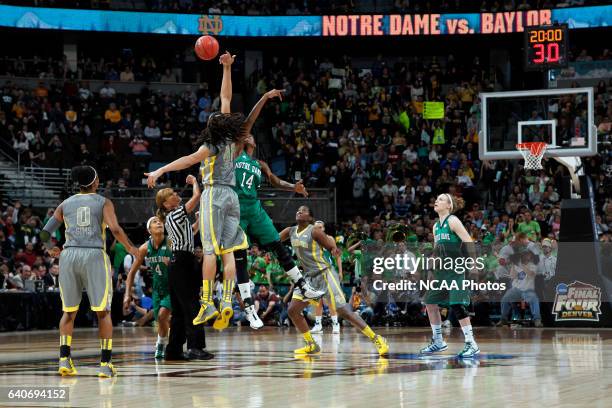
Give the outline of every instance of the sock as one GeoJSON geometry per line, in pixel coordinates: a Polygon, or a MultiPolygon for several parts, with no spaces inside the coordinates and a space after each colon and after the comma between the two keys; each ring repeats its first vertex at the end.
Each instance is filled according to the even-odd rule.
{"type": "Polygon", "coordinates": [[[322,323],[322,316],[316,316],[315,319],[315,325],[321,325],[322,323]]]}
{"type": "Polygon", "coordinates": [[[370,327],[371,326],[366,325],[366,327],[360,331],[365,335],[372,340],[376,337],[376,335],[370,327]]]}
{"type": "Polygon", "coordinates": [[[168,344],[168,337],[162,337],[159,335],[158,334],[157,340],[157,344],[161,344],[165,346],[166,345],[168,344]]]}
{"type": "Polygon", "coordinates": [[[202,300],[207,303],[211,303],[212,301],[212,296],[213,280],[203,280],[202,293],[202,300]]]}
{"type": "Polygon", "coordinates": [[[61,335],[60,338],[60,358],[65,357],[70,357],[70,353],[72,336],[68,335],[61,335]]]}
{"type": "Polygon", "coordinates": [[[338,318],[336,314],[335,316],[331,316],[331,318],[333,325],[337,325],[338,323],[338,318]]]}
{"type": "Polygon", "coordinates": [[[252,305],[251,292],[250,287],[250,283],[239,283],[238,286],[241,297],[244,303],[245,307],[252,305]]]}
{"type": "Polygon", "coordinates": [[[310,331],[308,331],[302,334],[304,339],[306,342],[310,343],[314,342],[314,337],[313,339],[312,335],[310,331]]]}
{"type": "Polygon", "coordinates": [[[112,339],[100,339],[101,353],[101,363],[108,363],[111,361],[112,349],[112,339]]]}
{"type": "Polygon", "coordinates": [[[292,282],[296,283],[298,280],[302,278],[302,275],[298,267],[296,266],[292,266],[294,267],[287,271],[286,272],[286,273],[292,281],[292,282]]]}
{"type": "Polygon", "coordinates": [[[462,330],[465,338],[465,342],[474,342],[473,332],[472,327],[471,325],[465,325],[467,326],[462,326],[462,330]]]}
{"type": "Polygon", "coordinates": [[[224,279],[223,282],[223,294],[222,298],[223,302],[231,303],[232,299],[233,292],[235,285],[235,280],[233,279],[224,279]]]}
{"type": "Polygon", "coordinates": [[[441,328],[441,324],[431,324],[432,331],[433,335],[433,340],[438,343],[442,342],[443,340],[441,328]]]}

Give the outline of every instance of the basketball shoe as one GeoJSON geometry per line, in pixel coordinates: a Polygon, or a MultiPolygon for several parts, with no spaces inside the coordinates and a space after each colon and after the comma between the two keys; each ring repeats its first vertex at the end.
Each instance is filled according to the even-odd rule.
{"type": "Polygon", "coordinates": [[[479,354],[480,350],[476,342],[466,342],[464,347],[462,351],[458,353],[457,357],[460,358],[472,358],[479,354]]]}
{"type": "Polygon", "coordinates": [[[306,341],[305,340],[306,344],[304,347],[300,348],[294,350],[294,354],[297,355],[314,355],[318,354],[322,351],[321,350],[318,344],[314,341],[306,341]]]}
{"type": "Polygon", "coordinates": [[[249,323],[251,328],[257,330],[264,326],[264,324],[258,315],[254,305],[251,305],[245,308],[246,319],[250,322],[249,323]]]}
{"type": "Polygon", "coordinates": [[[98,373],[98,377],[103,378],[111,378],[116,376],[117,375],[117,371],[116,369],[111,362],[107,362],[109,363],[100,363],[100,365],[98,373]]]}
{"type": "Polygon", "coordinates": [[[320,323],[316,323],[310,331],[312,332],[310,333],[322,333],[323,331],[322,324],[320,323]]]}
{"type": "Polygon", "coordinates": [[[78,373],[70,357],[61,357],[59,361],[59,366],[58,373],[62,376],[74,376],[78,374],[78,373]]]}
{"type": "Polygon", "coordinates": [[[389,349],[388,343],[387,342],[385,338],[380,335],[376,335],[372,341],[376,347],[378,352],[380,356],[384,356],[388,355],[389,349]]]}
{"type": "Polygon", "coordinates": [[[197,316],[193,320],[193,325],[198,325],[203,324],[216,317],[220,314],[219,313],[212,302],[207,302],[200,299],[201,306],[197,316]]]}
{"type": "Polygon", "coordinates": [[[425,347],[420,350],[421,355],[422,354],[432,354],[445,351],[448,347],[446,343],[442,340],[438,341],[432,338],[431,341],[428,346],[425,347]]]}
{"type": "Polygon", "coordinates": [[[217,317],[212,327],[217,330],[223,330],[228,327],[230,322],[233,315],[233,311],[231,302],[223,301],[220,304],[220,312],[217,317]]]}

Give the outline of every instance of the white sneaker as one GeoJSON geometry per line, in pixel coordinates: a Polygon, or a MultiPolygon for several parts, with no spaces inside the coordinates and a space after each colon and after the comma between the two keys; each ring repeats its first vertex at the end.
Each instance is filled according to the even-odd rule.
{"type": "Polygon", "coordinates": [[[323,331],[322,325],[320,324],[315,324],[311,330],[311,333],[322,333],[323,331]]]}
{"type": "Polygon", "coordinates": [[[256,330],[259,329],[264,326],[264,324],[261,320],[257,314],[257,312],[254,305],[252,305],[245,308],[246,318],[249,322],[251,328],[256,330]]]}
{"type": "Polygon", "coordinates": [[[311,299],[315,300],[320,299],[324,294],[325,296],[325,291],[321,291],[314,288],[303,278],[302,278],[295,283],[300,289],[304,298],[307,299],[311,299]]]}
{"type": "Polygon", "coordinates": [[[338,323],[332,325],[332,333],[335,334],[339,334],[340,332],[340,324],[338,323]]]}

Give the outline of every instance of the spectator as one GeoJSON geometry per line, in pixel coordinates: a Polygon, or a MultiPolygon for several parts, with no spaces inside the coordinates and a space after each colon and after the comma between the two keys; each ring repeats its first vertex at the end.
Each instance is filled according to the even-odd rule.
{"type": "Polygon", "coordinates": [[[528,303],[536,327],[542,327],[540,312],[539,300],[535,291],[535,278],[537,271],[534,261],[534,255],[531,251],[527,250],[520,257],[520,262],[511,266],[510,275],[512,282],[512,286],[503,296],[501,302],[501,319],[498,325],[507,325],[509,320],[512,303],[523,300],[528,303]]]}
{"type": "Polygon", "coordinates": [[[254,300],[255,308],[260,316],[261,320],[267,325],[276,325],[277,321],[278,308],[276,307],[280,300],[278,296],[272,292],[269,291],[267,285],[260,285],[258,291],[257,295],[254,300]]]}
{"type": "Polygon", "coordinates": [[[519,222],[517,228],[517,232],[521,232],[525,234],[530,241],[536,241],[540,239],[541,233],[540,224],[532,219],[532,213],[529,211],[525,211],[523,215],[524,219],[524,222],[519,222]]]}

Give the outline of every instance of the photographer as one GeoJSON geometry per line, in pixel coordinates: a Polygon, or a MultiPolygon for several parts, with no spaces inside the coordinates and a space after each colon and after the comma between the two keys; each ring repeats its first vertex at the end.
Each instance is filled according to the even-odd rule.
{"type": "Polygon", "coordinates": [[[502,298],[501,311],[501,319],[497,326],[508,325],[512,304],[522,300],[528,303],[536,327],[542,327],[540,311],[539,299],[535,291],[535,278],[537,273],[536,260],[536,255],[529,250],[525,250],[520,256],[520,261],[516,264],[510,264],[510,277],[512,280],[512,287],[506,292],[502,298]]]}

